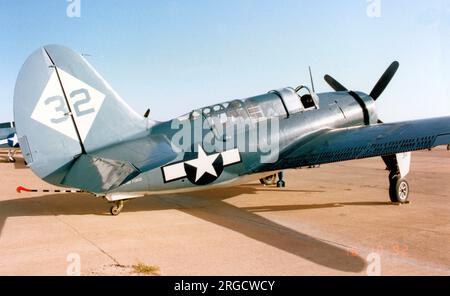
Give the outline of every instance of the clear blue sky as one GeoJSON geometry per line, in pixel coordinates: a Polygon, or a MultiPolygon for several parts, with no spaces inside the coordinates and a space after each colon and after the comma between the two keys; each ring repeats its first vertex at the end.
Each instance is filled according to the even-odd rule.
{"type": "Polygon", "coordinates": [[[67,0],[0,0],[0,121],[12,120],[12,104],[15,80],[21,66],[29,54],[40,46],[51,43],[63,44],[83,53],[91,54],[90,61],[131,106],[142,114],[150,106],[153,119],[162,120],[185,113],[195,108],[221,101],[257,95],[277,88],[308,83],[307,65],[313,66],[317,91],[330,91],[321,78],[329,72],[349,88],[369,92],[389,63],[399,59],[401,66],[398,75],[378,102],[380,116],[387,121],[392,121],[446,115],[450,115],[450,0],[381,0],[381,18],[368,18],[366,11],[369,4],[366,0],[267,1],[263,0],[191,1],[81,0],[81,18],[66,17],[67,0]]]}

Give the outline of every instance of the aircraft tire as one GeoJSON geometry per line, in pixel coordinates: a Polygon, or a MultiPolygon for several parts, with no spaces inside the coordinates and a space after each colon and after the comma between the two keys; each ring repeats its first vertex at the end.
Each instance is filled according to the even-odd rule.
{"type": "Polygon", "coordinates": [[[391,202],[403,204],[408,203],[409,194],[410,192],[410,188],[408,182],[404,179],[403,179],[399,176],[394,176],[394,177],[390,179],[389,195],[390,197],[391,202]]]}

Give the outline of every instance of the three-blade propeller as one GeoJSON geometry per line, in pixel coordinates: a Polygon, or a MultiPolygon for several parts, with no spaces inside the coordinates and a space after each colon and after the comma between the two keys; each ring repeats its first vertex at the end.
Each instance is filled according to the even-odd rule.
{"type": "MultiPolygon", "coordinates": [[[[375,101],[379,98],[393,78],[400,66],[399,62],[395,61],[388,68],[381,77],[371,92],[370,95],[375,101]]],[[[347,91],[349,90],[335,79],[329,75],[325,75],[324,80],[336,91],[347,91]]]]}

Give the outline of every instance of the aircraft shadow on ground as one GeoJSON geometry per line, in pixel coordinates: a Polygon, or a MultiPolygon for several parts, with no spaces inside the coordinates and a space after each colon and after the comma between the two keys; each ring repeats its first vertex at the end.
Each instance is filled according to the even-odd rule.
{"type": "MultiPolygon", "coordinates": [[[[387,206],[389,203],[367,202],[331,204],[267,206],[249,207],[237,207],[224,200],[243,194],[256,194],[261,190],[267,190],[266,188],[258,189],[261,185],[247,185],[229,188],[186,194],[156,195],[138,199],[126,204],[123,214],[132,212],[157,211],[175,209],[203,220],[229,229],[250,238],[318,264],[329,268],[346,272],[361,272],[367,264],[360,256],[350,256],[348,250],[330,243],[296,231],[254,213],[263,212],[290,211],[351,206],[387,206]]],[[[94,198],[87,194],[56,194],[37,197],[0,201],[0,235],[7,217],[35,216],[84,215],[109,215],[107,206],[103,200],[94,198]]],[[[120,219],[120,215],[114,219],[120,219]]]]}

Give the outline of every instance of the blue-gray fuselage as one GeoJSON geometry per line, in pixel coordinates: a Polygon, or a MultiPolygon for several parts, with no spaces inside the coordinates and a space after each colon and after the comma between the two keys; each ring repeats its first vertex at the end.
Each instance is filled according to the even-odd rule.
{"type": "MultiPolygon", "coordinates": [[[[241,112],[238,116],[242,117],[243,111],[252,123],[236,131],[234,140],[227,136],[225,131],[212,133],[215,141],[220,143],[223,148],[219,148],[210,153],[227,151],[227,149],[238,148],[240,155],[240,162],[224,168],[214,181],[204,186],[193,185],[187,176],[167,183],[164,174],[160,167],[148,170],[129,182],[115,189],[110,193],[129,192],[150,192],[186,190],[197,190],[231,183],[245,176],[252,175],[260,176],[285,169],[294,168],[287,163],[278,160],[276,155],[266,167],[261,164],[261,149],[259,149],[259,141],[257,151],[249,151],[248,143],[253,140],[249,135],[264,121],[277,119],[277,129],[268,129],[267,137],[273,137],[276,132],[277,150],[282,150],[293,142],[310,137],[314,137],[327,130],[376,124],[378,120],[374,100],[366,94],[359,92],[334,92],[317,94],[317,105],[307,109],[293,111],[288,109],[280,96],[274,93],[269,93],[264,95],[207,107],[196,110],[185,116],[169,121],[158,123],[151,128],[147,136],[153,138],[158,137],[164,139],[173,148],[174,158],[168,164],[186,161],[186,151],[178,147],[174,147],[173,139],[180,130],[184,120],[192,126],[196,125],[195,121],[200,121],[203,128],[202,137],[196,139],[193,137],[190,146],[195,150],[198,145],[205,146],[205,141],[212,141],[204,134],[215,130],[214,120],[208,120],[209,117],[214,117],[215,106],[226,106],[235,105],[241,112]],[[244,145],[238,143],[239,135],[244,135],[246,140],[244,145]],[[208,110],[206,115],[204,110],[208,110]]],[[[230,121],[230,113],[226,119],[230,121]]],[[[220,113],[220,107],[215,112],[220,113]]]]}

